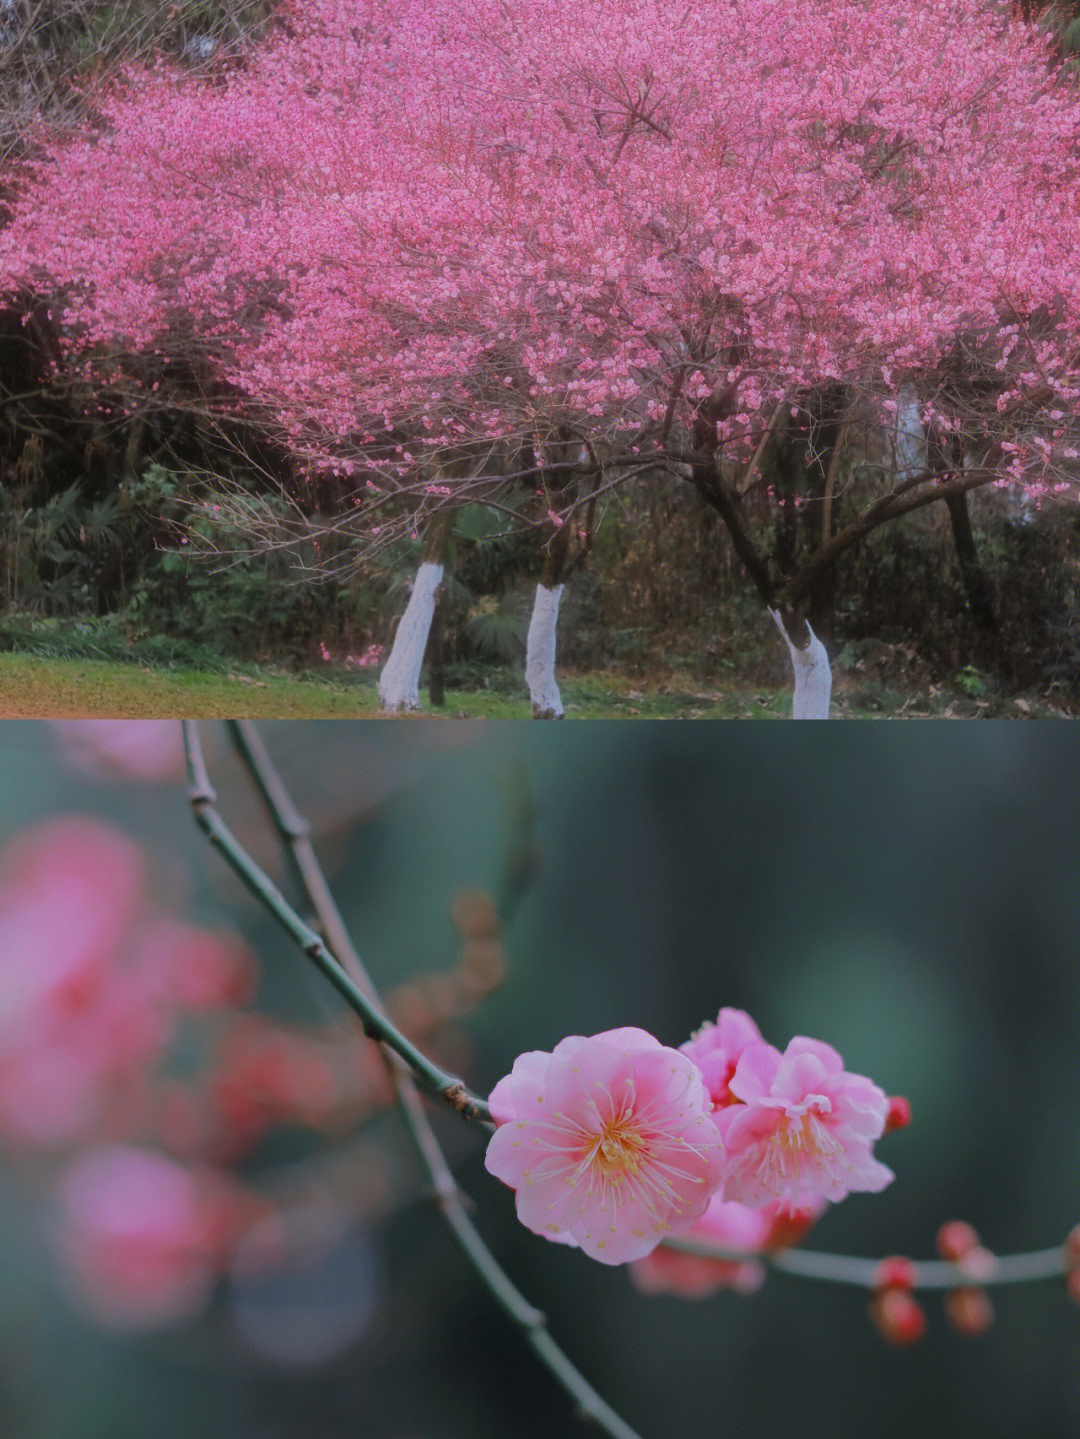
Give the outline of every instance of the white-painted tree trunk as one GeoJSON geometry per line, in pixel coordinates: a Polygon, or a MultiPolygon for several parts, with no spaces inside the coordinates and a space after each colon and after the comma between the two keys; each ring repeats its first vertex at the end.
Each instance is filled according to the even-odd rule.
{"type": "Polygon", "coordinates": [[[564,713],[559,689],[554,674],[558,612],[564,587],[561,583],[551,590],[538,583],[527,639],[525,676],[529,687],[534,716],[561,718],[564,713]]]}
{"type": "Polygon", "coordinates": [[[788,635],[779,611],[769,610],[788,648],[794,675],[793,719],[829,719],[831,684],[831,667],[825,646],[815,635],[810,625],[806,625],[810,641],[806,649],[799,649],[788,635]]]}
{"type": "Polygon", "coordinates": [[[435,607],[436,591],[443,578],[443,564],[425,561],[419,567],[408,604],[399,622],[390,654],[380,676],[378,690],[381,709],[387,711],[419,709],[419,678],[435,607]]]}
{"type": "Polygon", "coordinates": [[[898,407],[896,412],[895,455],[898,480],[914,476],[926,468],[928,461],[928,449],[925,429],[922,424],[920,408],[915,390],[911,385],[903,384],[898,391],[898,407]]]}

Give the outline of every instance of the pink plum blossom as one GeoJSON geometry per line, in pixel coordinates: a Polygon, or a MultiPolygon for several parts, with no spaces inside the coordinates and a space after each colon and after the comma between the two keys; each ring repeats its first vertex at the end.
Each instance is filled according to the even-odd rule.
{"type": "Polygon", "coordinates": [[[231,1005],[245,1006],[253,999],[259,980],[257,961],[244,942],[237,936],[213,933],[175,920],[162,919],[145,927],[140,935],[134,958],[134,971],[145,976],[147,985],[166,1002],[186,1011],[209,1011],[231,1005]]]}
{"type": "Polygon", "coordinates": [[[49,722],[70,763],[85,772],[101,778],[139,780],[157,783],[169,783],[181,778],[186,770],[180,726],[173,720],[79,720],[49,722]]]}
{"type": "Polygon", "coordinates": [[[880,1192],[895,1176],[871,1154],[873,1142],[883,1134],[890,1102],[882,1090],[865,1077],[844,1072],[842,1057],[827,1043],[796,1036],[783,1054],[767,1043],[751,1044],[743,1053],[728,1087],[739,1102],[716,1111],[713,1117],[725,1145],[724,1198],[756,1206],[781,1197],[795,1204],[823,1197],[834,1202],[855,1191],[880,1192]]]}
{"type": "Polygon", "coordinates": [[[765,1278],[765,1267],[754,1255],[786,1247],[800,1238],[827,1206],[822,1199],[797,1210],[781,1201],[773,1201],[757,1209],[714,1196],[704,1214],[679,1236],[737,1253],[745,1251],[746,1259],[716,1259],[672,1248],[662,1244],[633,1265],[631,1273],[636,1286],[645,1293],[673,1293],[685,1298],[703,1298],[726,1286],[746,1295],[757,1290],[765,1278]]]}
{"type": "MultiPolygon", "coordinates": [[[[143,1031],[144,1010],[118,994],[115,958],[144,901],[145,863],[137,846],[113,829],[80,816],[67,816],[24,832],[12,839],[0,855],[0,1137],[36,1148],[77,1138],[96,1123],[111,1085],[136,1062],[127,1043],[134,1042],[140,1061],[151,1038],[143,1031]]],[[[148,1029],[157,1030],[157,1016],[146,1015],[148,1029]]]]}
{"type": "Polygon", "coordinates": [[[156,1328],[196,1316],[204,1308],[218,1272],[213,1213],[194,1172],[161,1154],[127,1145],[115,1145],[86,1150],[68,1167],[60,1183],[58,1242],[76,1306],[99,1321],[119,1327],[156,1328]]]}
{"type": "Polygon", "coordinates": [[[144,1104],[154,1071],[166,1054],[185,1016],[249,1002],[259,978],[256,958],[238,937],[220,935],[159,915],[150,901],[146,857],[134,842],[111,827],[71,814],[19,833],[0,852],[0,1144],[42,1152],[145,1123],[144,1104]]]}
{"type": "Polygon", "coordinates": [[[528,1229],[550,1239],[572,1239],[588,1256],[612,1265],[644,1257],[669,1233],[683,1230],[703,1213],[721,1181],[721,1146],[700,1074],[687,1058],[638,1028],[626,1027],[588,1037],[565,1037],[551,1053],[534,1051],[518,1056],[511,1074],[497,1084],[488,1101],[497,1126],[484,1158],[488,1170],[516,1191],[517,1215],[528,1229]]]}
{"type": "Polygon", "coordinates": [[[680,1046],[680,1052],[686,1055],[700,1071],[715,1109],[737,1102],[729,1089],[729,1084],[742,1054],[749,1045],[763,1042],[760,1032],[751,1017],[743,1011],[725,1007],[720,1010],[716,1023],[709,1022],[696,1031],[690,1040],[680,1046]]]}

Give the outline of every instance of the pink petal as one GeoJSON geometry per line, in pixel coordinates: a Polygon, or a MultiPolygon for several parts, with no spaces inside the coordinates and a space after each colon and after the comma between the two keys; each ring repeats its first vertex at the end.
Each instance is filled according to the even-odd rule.
{"type": "Polygon", "coordinates": [[[496,1124],[502,1124],[517,1116],[515,1096],[532,1098],[533,1104],[537,1102],[535,1096],[538,1092],[542,1095],[546,1070],[551,1058],[549,1053],[531,1050],[517,1057],[510,1075],[506,1076],[496,1084],[489,1097],[488,1104],[496,1124]]]}
{"type": "Polygon", "coordinates": [[[782,1057],[776,1048],[763,1042],[749,1046],[740,1057],[735,1073],[730,1082],[730,1090],[744,1103],[749,1103],[758,1098],[770,1094],[773,1081],[781,1062],[782,1057]]]}

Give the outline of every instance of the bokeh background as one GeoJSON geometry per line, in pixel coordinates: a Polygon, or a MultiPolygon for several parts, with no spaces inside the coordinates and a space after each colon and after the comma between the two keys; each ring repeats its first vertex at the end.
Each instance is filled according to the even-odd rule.
{"type": "MultiPolygon", "coordinates": [[[[524,1049],[549,1049],[564,1035],[635,1023],[676,1045],[725,1004],[747,1009],[774,1044],[804,1032],[834,1043],[850,1067],[911,1100],[915,1122],[877,1148],[898,1178],[881,1196],[855,1196],[828,1211],[804,1243],[836,1253],[930,1255],[942,1221],[967,1218],[998,1253],[1053,1246],[1080,1220],[1080,746],[1069,726],[454,725],[267,724],[262,731],[314,833],[362,956],[403,1022],[485,1093],[524,1049]]],[[[364,1044],[328,988],[236,886],[190,820],[174,727],[5,723],[0,738],[0,1433],[54,1439],[232,1435],[239,1439],[560,1439],[580,1432],[568,1401],[487,1296],[444,1228],[364,1044]]],[[[645,1437],[1065,1437],[1080,1429],[1080,1311],[1057,1282],[995,1290],[995,1324],[976,1340],[954,1334],[931,1295],[926,1337],[910,1350],[889,1347],[870,1324],[862,1292],[773,1274],[753,1297],[725,1290],[702,1302],[640,1294],[629,1275],[534,1237],[515,1223],[512,1196],[482,1170],[482,1135],[449,1113],[432,1116],[485,1238],[586,1375],[645,1437]]],[[[202,726],[223,813],[268,864],[275,852],[221,727],[202,726]]]]}

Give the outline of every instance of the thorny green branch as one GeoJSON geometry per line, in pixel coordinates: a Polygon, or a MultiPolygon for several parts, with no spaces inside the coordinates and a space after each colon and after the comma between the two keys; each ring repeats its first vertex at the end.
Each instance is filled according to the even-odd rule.
{"type": "MultiPolygon", "coordinates": [[[[467,1215],[462,1196],[431,1127],[401,1049],[387,1041],[382,1053],[393,1081],[406,1123],[432,1178],[438,1203],[449,1227],[488,1290],[514,1323],[522,1329],[529,1345],[576,1403],[581,1417],[594,1422],[615,1439],[641,1439],[601,1397],[565,1355],[548,1332],[544,1314],[528,1303],[500,1266],[467,1215]]],[[[310,841],[310,827],[294,807],[254,724],[237,720],[229,725],[233,741],[263,800],[283,842],[293,870],[327,940],[329,958],[383,1027],[391,1029],[374,986],[351,940],[310,841]]],[[[296,938],[295,926],[285,920],[288,907],[279,894],[280,909],[269,898],[278,892],[230,835],[233,854],[243,857],[246,867],[241,870],[224,848],[220,834],[229,835],[213,807],[216,800],[203,762],[195,723],[185,721],[184,731],[193,806],[200,826],[223,852],[242,879],[296,938]],[[262,883],[256,888],[247,873],[261,875],[262,883]],[[208,826],[210,815],[218,822],[208,826]]],[[[480,1102],[464,1114],[485,1123],[486,1109],[480,1102]]]]}

